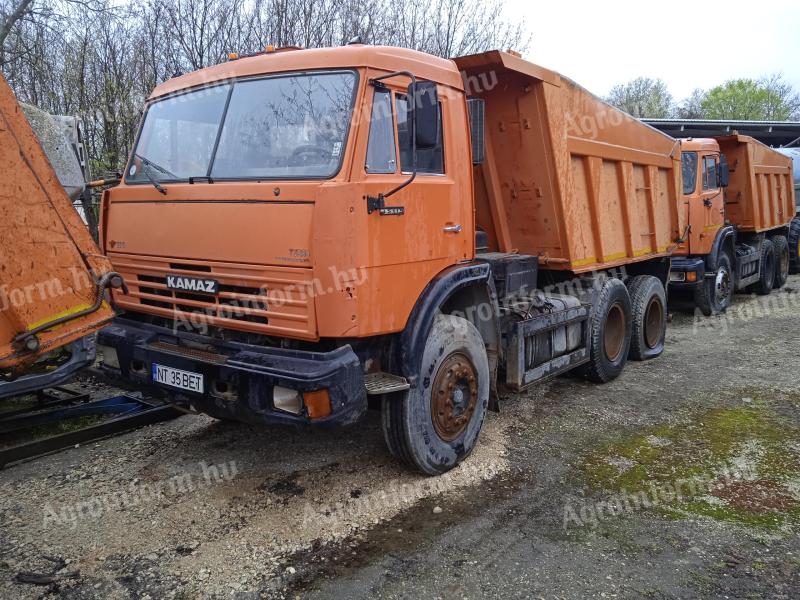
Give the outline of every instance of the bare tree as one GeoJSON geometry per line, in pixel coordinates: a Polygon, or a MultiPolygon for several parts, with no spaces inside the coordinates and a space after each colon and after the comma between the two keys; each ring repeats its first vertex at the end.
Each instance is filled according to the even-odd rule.
{"type": "Polygon", "coordinates": [[[251,53],[263,50],[269,44],[279,46],[323,47],[340,45],[359,35],[366,43],[404,46],[447,57],[496,48],[526,49],[529,41],[522,24],[505,17],[503,0],[436,0],[420,3],[401,3],[391,0],[152,0],[124,5],[114,0],[0,0],[0,67],[20,99],[50,112],[77,115],[82,118],[93,172],[99,176],[121,169],[131,149],[145,100],[155,86],[177,74],[222,62],[229,52],[251,53]]]}
{"type": "Polygon", "coordinates": [[[607,101],[614,106],[637,118],[665,118],[671,115],[673,108],[673,100],[664,81],[645,77],[639,77],[625,84],[614,86],[610,92],[607,101]]]}
{"type": "Polygon", "coordinates": [[[702,105],[706,95],[705,91],[698,88],[693,91],[691,95],[680,102],[675,111],[675,117],[683,119],[701,119],[705,117],[705,112],[702,105]]]}
{"type": "Polygon", "coordinates": [[[800,95],[794,90],[793,86],[784,79],[782,74],[778,73],[762,77],[758,82],[761,88],[766,91],[769,99],[767,103],[766,111],[768,119],[782,120],[780,119],[800,120],[800,95]]]}

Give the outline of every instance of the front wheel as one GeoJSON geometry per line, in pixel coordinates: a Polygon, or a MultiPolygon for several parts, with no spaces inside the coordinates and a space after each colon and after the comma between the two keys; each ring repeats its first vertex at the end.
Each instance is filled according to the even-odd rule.
{"type": "Polygon", "coordinates": [[[717,259],[717,268],[711,277],[707,276],[698,286],[695,292],[695,304],[705,316],[724,313],[731,304],[734,289],[731,260],[727,252],[722,252],[717,259]]]}
{"type": "Polygon", "coordinates": [[[420,371],[416,384],[402,396],[394,395],[385,397],[382,403],[382,425],[385,441],[392,454],[413,468],[427,474],[437,475],[452,469],[471,453],[476,444],[487,410],[490,389],[488,358],[482,338],[475,326],[465,319],[448,315],[437,315],[423,351],[420,371]]]}

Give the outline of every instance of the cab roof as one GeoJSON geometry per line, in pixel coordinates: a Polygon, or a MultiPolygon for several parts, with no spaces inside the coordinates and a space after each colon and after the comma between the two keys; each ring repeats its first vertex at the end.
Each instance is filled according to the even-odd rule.
{"type": "Polygon", "coordinates": [[[716,139],[712,138],[681,138],[681,150],[684,151],[707,152],[719,152],[719,145],[716,139]]]}
{"type": "Polygon", "coordinates": [[[232,60],[173,78],[157,86],[150,96],[150,100],[181,91],[204,86],[226,80],[283,72],[329,69],[368,68],[389,72],[400,71],[410,71],[420,78],[463,91],[463,83],[458,69],[453,61],[417,51],[398,47],[354,44],[340,47],[307,49],[281,49],[232,60]]]}

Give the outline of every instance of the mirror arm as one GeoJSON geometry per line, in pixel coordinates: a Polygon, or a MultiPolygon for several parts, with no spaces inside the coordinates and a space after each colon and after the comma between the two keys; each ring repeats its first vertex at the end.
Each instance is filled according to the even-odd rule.
{"type": "MultiPolygon", "coordinates": [[[[384,203],[385,199],[390,197],[409,185],[416,179],[417,173],[417,159],[416,136],[417,123],[416,120],[416,102],[413,102],[409,93],[407,96],[407,102],[409,106],[409,118],[411,125],[411,130],[410,134],[411,140],[412,166],[412,171],[408,179],[393,189],[386,193],[381,193],[376,197],[368,197],[368,215],[375,211],[381,211],[382,214],[402,214],[402,207],[386,207],[384,203]]],[[[398,76],[407,76],[411,81],[411,86],[415,86],[416,82],[416,78],[414,74],[408,71],[398,71],[377,77],[369,80],[370,85],[377,87],[383,86],[381,80],[392,78],[398,76]]]]}

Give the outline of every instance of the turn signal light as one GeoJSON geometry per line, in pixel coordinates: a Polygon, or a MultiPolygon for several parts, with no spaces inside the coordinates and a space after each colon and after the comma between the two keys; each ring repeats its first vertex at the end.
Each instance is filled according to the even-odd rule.
{"type": "Polygon", "coordinates": [[[271,44],[266,46],[265,51],[267,53],[271,53],[275,52],[275,46],[271,44]]]}
{"type": "Polygon", "coordinates": [[[696,282],[697,280],[697,273],[692,271],[688,271],[690,272],[687,272],[686,280],[689,282],[696,282]]]}
{"type": "Polygon", "coordinates": [[[315,390],[317,391],[307,392],[303,394],[304,401],[309,417],[313,419],[331,415],[332,410],[330,398],[328,390],[315,390]]]}
{"type": "Polygon", "coordinates": [[[231,60],[237,60],[239,57],[240,56],[236,53],[231,52],[231,53],[228,54],[228,59],[231,60]]]}

